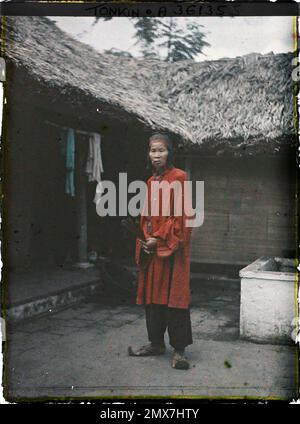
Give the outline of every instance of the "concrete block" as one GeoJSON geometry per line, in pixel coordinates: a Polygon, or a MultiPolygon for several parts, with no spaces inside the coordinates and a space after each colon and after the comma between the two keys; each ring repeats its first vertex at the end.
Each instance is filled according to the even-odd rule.
{"type": "Polygon", "coordinates": [[[291,336],[296,315],[297,294],[297,272],[295,260],[279,258],[266,258],[264,257],[257,260],[240,271],[241,283],[240,331],[241,338],[266,343],[292,343],[293,341],[291,336]]]}

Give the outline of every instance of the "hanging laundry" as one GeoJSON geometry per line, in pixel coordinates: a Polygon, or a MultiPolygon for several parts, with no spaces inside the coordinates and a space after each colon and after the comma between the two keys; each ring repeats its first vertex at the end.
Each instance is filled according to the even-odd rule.
{"type": "Polygon", "coordinates": [[[93,200],[93,201],[96,205],[96,211],[97,209],[97,205],[101,197],[104,192],[103,184],[102,181],[99,181],[96,187],[96,191],[95,196],[93,200]]]}
{"type": "Polygon", "coordinates": [[[87,162],[86,167],[86,172],[88,176],[89,182],[94,181],[101,182],[101,173],[103,172],[103,168],[101,150],[101,139],[100,134],[94,133],[89,136],[89,146],[87,162]]]}
{"type": "Polygon", "coordinates": [[[69,128],[67,132],[67,136],[66,157],[66,179],[65,190],[67,194],[73,197],[75,196],[74,171],[75,173],[75,134],[74,129],[70,128],[69,128]]]}
{"type": "Polygon", "coordinates": [[[97,204],[103,193],[103,189],[101,179],[101,173],[104,172],[102,160],[101,145],[101,136],[97,133],[92,133],[89,138],[89,146],[87,162],[86,167],[86,172],[88,176],[88,181],[97,181],[96,193],[93,201],[97,204]]]}

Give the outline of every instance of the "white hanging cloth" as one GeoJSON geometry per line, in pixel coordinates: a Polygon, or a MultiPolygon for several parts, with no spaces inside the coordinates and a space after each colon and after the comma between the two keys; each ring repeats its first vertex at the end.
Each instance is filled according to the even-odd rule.
{"type": "Polygon", "coordinates": [[[89,146],[87,162],[86,167],[86,172],[88,176],[89,182],[94,181],[101,182],[101,173],[104,172],[103,167],[101,151],[101,138],[100,134],[92,133],[89,138],[89,146]]]}
{"type": "Polygon", "coordinates": [[[104,170],[102,161],[101,144],[101,138],[100,134],[96,133],[92,133],[89,138],[89,143],[88,156],[86,166],[86,172],[88,176],[88,182],[97,181],[96,191],[95,196],[93,201],[97,204],[103,193],[103,190],[101,178],[101,174],[104,170]]]}

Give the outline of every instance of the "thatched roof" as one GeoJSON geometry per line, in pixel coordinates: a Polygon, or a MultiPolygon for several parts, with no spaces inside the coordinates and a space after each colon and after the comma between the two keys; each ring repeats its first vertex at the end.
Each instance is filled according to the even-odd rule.
{"type": "Polygon", "coordinates": [[[108,54],[101,54],[92,48],[75,40],[59,29],[55,24],[45,17],[6,17],[5,54],[16,66],[26,70],[40,83],[64,93],[71,93],[76,89],[108,106],[116,107],[133,115],[150,127],[157,130],[167,130],[177,135],[187,143],[199,144],[208,144],[225,143],[234,146],[250,145],[259,143],[280,142],[293,139],[293,84],[291,76],[292,66],[292,54],[249,55],[235,58],[201,62],[185,61],[170,64],[155,60],[140,60],[108,54]]]}

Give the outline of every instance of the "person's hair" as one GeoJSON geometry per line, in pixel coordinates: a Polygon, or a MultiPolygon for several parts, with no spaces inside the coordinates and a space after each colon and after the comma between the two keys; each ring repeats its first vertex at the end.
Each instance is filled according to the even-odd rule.
{"type": "Polygon", "coordinates": [[[147,162],[147,168],[151,170],[151,162],[149,157],[150,143],[152,141],[157,141],[162,140],[166,142],[166,146],[168,151],[167,161],[166,163],[167,167],[169,167],[173,165],[174,155],[173,149],[173,145],[172,141],[168,135],[161,133],[154,133],[149,139],[149,144],[147,162]]]}

